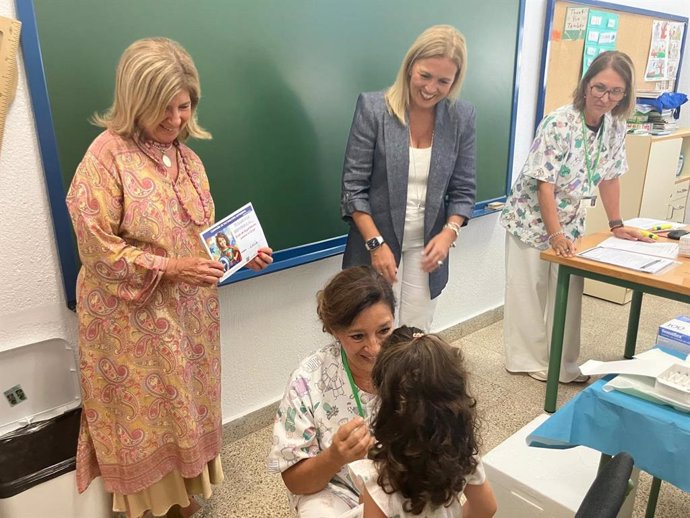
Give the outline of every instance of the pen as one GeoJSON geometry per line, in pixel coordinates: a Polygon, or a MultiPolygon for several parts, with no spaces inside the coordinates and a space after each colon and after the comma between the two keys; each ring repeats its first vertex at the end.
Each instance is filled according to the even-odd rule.
{"type": "Polygon", "coordinates": [[[643,269],[647,268],[661,261],[658,259],[656,259],[646,264],[641,267],[643,269]]]}

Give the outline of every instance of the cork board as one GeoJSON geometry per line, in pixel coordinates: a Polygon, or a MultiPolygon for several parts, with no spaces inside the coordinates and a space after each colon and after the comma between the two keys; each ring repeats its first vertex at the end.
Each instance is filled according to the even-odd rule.
{"type": "Polygon", "coordinates": [[[688,19],[676,16],[637,9],[633,11],[623,6],[615,9],[601,7],[600,3],[552,0],[554,6],[552,19],[547,21],[546,30],[551,32],[548,36],[548,62],[544,70],[545,90],[543,110],[542,115],[572,101],[572,94],[581,76],[584,45],[584,37],[576,40],[564,40],[563,33],[567,9],[571,7],[576,8],[586,7],[598,10],[616,13],[619,17],[618,32],[616,49],[628,54],[635,65],[636,77],[636,90],[656,90],[660,93],[664,91],[666,81],[644,81],[644,77],[652,35],[653,20],[662,20],[683,21],[685,38],[687,37],[688,19]]]}

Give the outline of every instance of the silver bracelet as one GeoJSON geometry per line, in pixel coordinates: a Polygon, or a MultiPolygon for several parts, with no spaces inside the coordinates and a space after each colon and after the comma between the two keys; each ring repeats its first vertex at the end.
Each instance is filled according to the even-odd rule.
{"type": "Polygon", "coordinates": [[[553,233],[548,236],[547,240],[550,245],[552,244],[552,239],[560,235],[564,237],[566,237],[566,235],[564,231],[560,230],[553,233]]]}
{"type": "Polygon", "coordinates": [[[445,229],[447,228],[451,230],[455,233],[456,239],[460,236],[459,235],[461,229],[460,225],[454,222],[448,222],[442,227],[445,229]]]}

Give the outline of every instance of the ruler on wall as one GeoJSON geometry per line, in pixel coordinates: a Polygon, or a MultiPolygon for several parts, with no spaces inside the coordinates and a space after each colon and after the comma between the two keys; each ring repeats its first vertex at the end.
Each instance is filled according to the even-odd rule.
{"type": "Polygon", "coordinates": [[[9,108],[15,94],[18,76],[17,63],[17,52],[18,48],[21,24],[19,21],[0,16],[0,147],[1,149],[3,139],[5,123],[9,108]]]}

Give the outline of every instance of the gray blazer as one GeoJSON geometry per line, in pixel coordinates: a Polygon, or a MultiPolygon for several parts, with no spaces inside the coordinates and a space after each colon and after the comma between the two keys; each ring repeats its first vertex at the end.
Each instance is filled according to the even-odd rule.
{"type": "MultiPolygon", "coordinates": [[[[345,154],[342,179],[341,216],[351,224],[343,260],[343,268],[363,264],[371,264],[370,254],[365,248],[363,238],[352,220],[352,215],[356,210],[370,214],[385,241],[400,264],[406,206],[409,165],[409,135],[407,126],[403,126],[387,109],[383,91],[359,94],[345,154]]],[[[444,100],[436,104],[436,112],[431,163],[427,186],[424,222],[424,240],[425,244],[442,229],[449,215],[461,215],[468,221],[474,207],[476,190],[475,171],[475,109],[471,104],[459,100],[454,103],[444,100]]],[[[448,278],[448,260],[443,265],[429,274],[431,298],[437,297],[446,285],[448,278]]]]}

